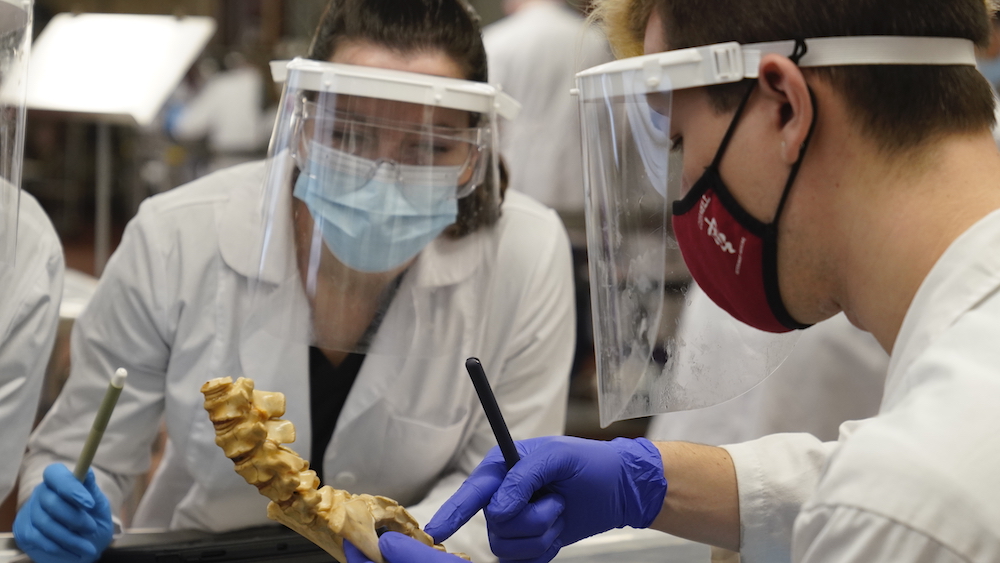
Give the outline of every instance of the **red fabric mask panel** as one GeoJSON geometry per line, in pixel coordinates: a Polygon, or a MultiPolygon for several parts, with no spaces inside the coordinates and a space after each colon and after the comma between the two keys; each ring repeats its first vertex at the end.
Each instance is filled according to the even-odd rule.
{"type": "MultiPolygon", "coordinates": [[[[714,302],[737,319],[757,329],[774,333],[787,332],[793,329],[779,321],[769,305],[763,269],[765,246],[763,237],[766,226],[749,216],[735,201],[728,202],[736,207],[737,213],[746,216],[743,223],[732,214],[723,201],[730,198],[727,190],[720,193],[705,185],[699,198],[693,193],[675,205],[673,227],[683,258],[694,279],[714,302]]],[[[709,168],[699,182],[716,183],[721,181],[715,168],[709,168]]]]}

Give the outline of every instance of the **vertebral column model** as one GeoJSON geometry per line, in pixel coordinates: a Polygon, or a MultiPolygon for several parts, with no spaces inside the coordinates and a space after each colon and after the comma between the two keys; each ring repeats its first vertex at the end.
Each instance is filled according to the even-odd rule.
{"type": "Polygon", "coordinates": [[[346,562],[342,544],[345,538],[376,563],[385,563],[378,548],[378,528],[405,534],[427,545],[434,545],[431,537],[421,530],[416,520],[393,499],[365,494],[357,495],[327,486],[318,488],[319,480],[306,461],[292,450],[282,445],[295,441],[295,428],[291,422],[277,418],[285,414],[285,399],[283,393],[255,391],[253,379],[239,378],[234,384],[230,377],[210,380],[200,388],[205,397],[204,405],[215,428],[217,443],[234,463],[236,472],[271,500],[267,508],[268,517],[287,526],[315,543],[340,561],[346,562]]]}

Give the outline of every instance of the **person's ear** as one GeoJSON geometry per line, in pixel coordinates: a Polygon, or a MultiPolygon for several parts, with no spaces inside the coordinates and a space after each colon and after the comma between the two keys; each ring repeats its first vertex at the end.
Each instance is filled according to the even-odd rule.
{"type": "Polygon", "coordinates": [[[759,69],[758,87],[764,98],[770,101],[775,109],[774,126],[779,129],[782,142],[781,154],[783,159],[791,165],[799,158],[800,150],[808,135],[813,122],[813,117],[815,109],[808,85],[800,68],[788,58],[774,54],[768,54],[762,58],[759,69]]]}

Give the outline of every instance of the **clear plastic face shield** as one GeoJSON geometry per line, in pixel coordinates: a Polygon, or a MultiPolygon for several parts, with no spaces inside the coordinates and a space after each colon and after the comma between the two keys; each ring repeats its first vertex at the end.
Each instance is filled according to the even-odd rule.
{"type": "MultiPolygon", "coordinates": [[[[268,158],[262,211],[266,229],[258,260],[262,273],[293,256],[285,277],[291,276],[308,301],[308,308],[287,307],[283,322],[272,323],[272,329],[299,335],[297,327],[308,326],[307,337],[312,345],[331,351],[369,353],[378,335],[392,334],[393,348],[378,350],[381,354],[421,355],[420,346],[399,346],[399,342],[417,343],[419,334],[441,329],[435,311],[426,311],[432,292],[461,282],[486,301],[491,276],[482,273],[495,249],[484,231],[473,227],[477,215],[493,213],[500,202],[498,167],[494,153],[497,116],[514,117],[519,105],[488,84],[382,69],[299,59],[271,64],[275,80],[285,84],[268,158]],[[405,326],[382,326],[392,309],[409,321],[405,326]],[[308,319],[295,312],[308,310],[308,319]],[[473,231],[459,237],[457,230],[473,231]]],[[[264,283],[260,288],[258,304],[266,302],[270,291],[264,283]]],[[[481,327],[465,326],[461,330],[476,331],[481,327]]]]}
{"type": "MultiPolygon", "coordinates": [[[[761,58],[769,52],[791,57],[796,48],[794,40],[747,45],[728,43],[665,52],[611,62],[577,74],[577,93],[581,115],[585,172],[586,212],[601,422],[603,427],[617,420],[714,405],[733,398],[756,386],[784,361],[796,341],[798,332],[768,335],[720,311],[711,318],[679,318],[685,330],[677,331],[678,317],[669,294],[689,278],[674,231],[675,202],[682,201],[697,179],[682,179],[683,149],[671,147],[672,122],[684,107],[685,90],[756,78],[761,58]]],[[[901,37],[841,37],[804,40],[805,53],[797,62],[802,67],[880,64],[962,65],[975,63],[973,43],[965,39],[901,37]]],[[[760,260],[742,262],[741,239],[725,232],[706,211],[704,198],[691,205],[695,230],[708,247],[731,255],[729,268],[760,280],[760,260]]],[[[722,309],[731,310],[731,304],[716,302],[722,309]]]]}
{"type": "Polygon", "coordinates": [[[15,259],[19,197],[22,168],[28,59],[30,53],[32,0],[0,0],[0,275],[12,267],[15,259]]]}

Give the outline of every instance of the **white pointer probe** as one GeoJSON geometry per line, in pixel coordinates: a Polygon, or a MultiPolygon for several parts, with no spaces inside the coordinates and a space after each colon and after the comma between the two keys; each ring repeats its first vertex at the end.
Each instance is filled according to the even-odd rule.
{"type": "Polygon", "coordinates": [[[100,442],[106,429],[113,410],[122,391],[128,372],[123,368],[118,368],[112,377],[103,400],[98,410],[89,434],[74,470],[74,475],[80,482],[84,481],[100,442]]]}

